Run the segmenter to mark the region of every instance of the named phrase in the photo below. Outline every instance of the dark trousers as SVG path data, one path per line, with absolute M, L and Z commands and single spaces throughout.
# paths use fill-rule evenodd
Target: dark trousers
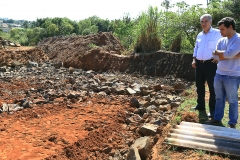
M 213 83 L 214 85 L 214 77 L 216 73 L 217 65 L 216 63 L 208 62 L 203 63 L 197 60 L 196 63 L 195 75 L 197 92 L 198 97 L 197 98 L 197 106 L 196 106 L 198 109 L 205 110 L 205 84 L 207 80 L 207 82 L 210 94 L 209 101 L 209 107 L 210 113 L 213 117 L 215 110 L 215 93 Z

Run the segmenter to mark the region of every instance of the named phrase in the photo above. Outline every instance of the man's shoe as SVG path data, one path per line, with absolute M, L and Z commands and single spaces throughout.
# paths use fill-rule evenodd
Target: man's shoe
M 196 106 L 191 108 L 192 110 L 205 111 L 205 109 L 199 108 Z
M 228 127 L 231 128 L 236 129 L 236 125 L 234 124 L 228 124 Z
M 214 125 L 221 125 L 222 123 L 222 122 L 214 119 L 210 119 L 212 120 L 205 121 L 205 124 Z

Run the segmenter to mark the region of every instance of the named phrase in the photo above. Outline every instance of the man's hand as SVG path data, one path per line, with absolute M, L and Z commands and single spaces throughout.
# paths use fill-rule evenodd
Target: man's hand
M 225 60 L 227 58 L 224 57 L 223 52 L 219 52 L 218 50 L 214 50 L 212 54 L 214 56 L 218 56 L 219 58 L 219 62 L 221 60 Z
M 192 62 L 192 67 L 194 68 L 198 68 L 196 66 L 196 60 L 194 58 Z
M 238 54 L 234 56 L 234 59 L 240 58 L 240 51 Z
M 218 60 L 216 59 L 214 59 L 210 62 L 214 63 L 218 63 Z
M 218 57 L 219 55 L 219 60 L 224 60 L 228 58 L 225 58 L 223 54 L 219 54 Z

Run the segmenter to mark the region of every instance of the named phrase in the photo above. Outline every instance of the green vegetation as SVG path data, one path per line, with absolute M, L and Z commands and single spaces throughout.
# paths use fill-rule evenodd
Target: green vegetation
M 0 31 L 0 37 L 2 37 L 4 39 L 10 39 L 10 34 L 6 33 L 1 30 Z
M 195 43 L 195 39 L 198 33 L 202 30 L 200 26 L 199 19 L 202 14 L 207 13 L 211 14 L 213 17 L 213 27 L 216 27 L 217 22 L 222 18 L 226 16 L 232 16 L 238 23 L 240 19 L 238 15 L 240 14 L 240 0 L 210 0 L 206 9 L 200 5 L 196 5 L 190 6 L 183 1 L 172 5 L 169 0 L 165 0 L 161 3 L 162 9 L 160 10 L 156 7 L 149 6 L 146 12 L 142 12 L 136 19 L 130 18 L 128 14 L 125 14 L 122 19 L 118 19 L 110 21 L 108 19 L 104 20 L 96 16 L 93 16 L 83 20 L 77 21 L 73 21 L 67 18 L 47 18 L 37 19 L 36 21 L 12 20 L 4 20 L 3 23 L 13 24 L 11 23 L 21 24 L 22 28 L 17 28 L 11 29 L 9 33 L 0 32 L 0 36 L 7 39 L 25 46 L 35 46 L 41 39 L 56 36 L 84 35 L 93 34 L 100 32 L 112 32 L 119 39 L 126 50 L 125 54 L 134 52 L 143 53 L 150 53 L 161 49 L 175 52 L 192 54 Z M 237 24 L 237 31 L 240 32 L 240 26 Z M 178 8 L 174 13 L 173 8 Z
M 159 34 L 159 26 L 160 24 L 158 23 L 160 15 L 158 12 L 158 9 L 156 8 L 149 7 L 148 12 L 146 13 L 142 13 L 142 14 L 139 18 L 138 24 L 135 29 L 136 38 L 134 46 L 135 46 L 135 51 L 138 53 L 148 53 L 154 51 L 160 50 L 161 48 L 161 40 Z
M 181 116 L 177 115 L 175 118 L 175 123 L 180 124 L 181 120 Z
M 89 45 L 88 43 L 88 47 L 91 49 L 95 49 L 99 47 L 95 44 L 91 43 Z
M 201 158 L 205 153 L 206 155 L 206 151 L 202 150 L 195 150 L 199 157 L 200 156 Z

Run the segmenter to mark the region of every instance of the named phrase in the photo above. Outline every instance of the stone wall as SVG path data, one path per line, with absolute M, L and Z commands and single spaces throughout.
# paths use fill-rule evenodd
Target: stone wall
M 194 70 L 191 66 L 192 60 L 192 54 L 182 54 L 164 51 L 159 51 L 155 53 L 142 55 L 128 56 L 124 56 L 105 53 L 100 50 L 93 50 L 91 53 L 87 54 L 80 59 L 79 63 L 74 66 L 71 65 L 71 63 L 65 63 L 64 67 L 70 67 L 70 66 L 87 70 L 103 71 L 112 70 L 123 72 L 131 73 L 135 72 L 146 75 L 151 76 L 172 76 L 177 78 L 181 78 L 185 79 L 189 81 L 193 81 L 195 79 L 194 74 Z
M 143 56 L 136 56 L 131 58 L 130 61 L 129 70 L 132 71 L 138 71 L 143 74 L 145 74 L 151 76 L 166 76 L 171 75 L 175 77 L 182 78 L 187 80 L 192 81 L 195 79 L 195 71 L 192 67 L 191 65 L 192 61 L 192 55 L 190 54 L 182 54 L 170 52 L 162 51 L 158 51 L 158 52 L 151 54 L 150 54 Z

